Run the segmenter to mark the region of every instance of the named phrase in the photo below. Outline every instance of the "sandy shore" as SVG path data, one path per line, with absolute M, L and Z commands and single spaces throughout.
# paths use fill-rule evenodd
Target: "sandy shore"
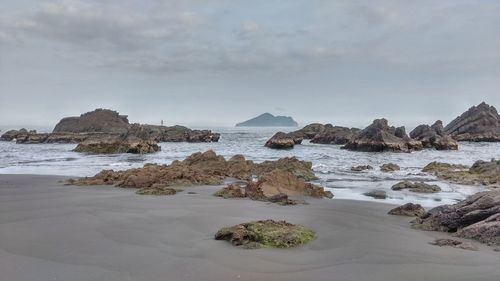
M 211 195 L 218 187 L 195 187 L 187 189 L 198 194 L 183 193 L 168 197 L 138 196 L 131 190 L 108 187 L 85 187 L 63 186 L 61 177 L 49 176 L 0 175 L 0 281 L 86 280 L 155 281 L 197 280 L 204 281 L 247 280 L 356 281 L 449 280 L 500 281 L 500 253 L 481 245 L 479 252 L 433 246 L 429 242 L 446 234 L 413 230 L 409 227 L 408 218 L 385 215 L 391 205 L 339 200 L 308 200 L 311 205 L 283 206 L 247 200 L 224 200 Z M 236 248 L 224 241 L 213 241 L 213 234 L 221 227 L 252 220 L 268 218 L 283 219 L 308 226 L 317 232 L 318 238 L 306 246 L 293 249 L 269 249 L 247 250 Z

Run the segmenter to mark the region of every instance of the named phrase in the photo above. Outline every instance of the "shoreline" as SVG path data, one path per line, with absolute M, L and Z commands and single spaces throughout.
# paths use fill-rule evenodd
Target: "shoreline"
M 69 177 L 41 175 L 12 175 L 0 174 L 0 273 L 0 280 L 184 280 L 326 280 L 477 280 L 494 281 L 500 276 L 500 254 L 489 247 L 473 241 L 479 248 L 478 252 L 427 244 L 437 238 L 451 237 L 445 233 L 413 230 L 408 223 L 412 218 L 386 215 L 393 206 L 382 202 L 378 203 L 338 199 L 330 203 L 324 199 L 307 199 L 309 205 L 284 206 L 245 199 L 224 199 L 211 196 L 220 186 L 200 186 L 190 187 L 176 195 L 164 197 L 134 195 L 135 189 L 122 189 L 110 186 L 94 187 L 64 186 L 60 181 Z M 234 247 L 224 241 L 214 241 L 213 236 L 219 228 L 248 221 L 269 218 L 305 225 L 316 231 L 317 238 L 307 245 L 291 249 L 268 249 L 246 250 Z

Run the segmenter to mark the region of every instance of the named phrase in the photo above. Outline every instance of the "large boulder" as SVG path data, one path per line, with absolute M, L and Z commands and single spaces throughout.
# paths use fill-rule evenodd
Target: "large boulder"
M 220 139 L 220 134 L 211 132 L 210 130 L 193 130 L 186 127 L 177 125 L 173 126 L 141 125 L 143 124 L 132 124 L 129 129 L 127 133 L 130 135 L 134 135 L 140 138 L 154 141 L 159 142 L 216 142 Z
M 487 161 L 477 160 L 470 168 L 464 165 L 460 165 L 436 162 L 432 162 L 425 166 L 422 171 L 428 173 L 433 174 L 442 179 L 461 184 L 466 184 L 473 185 L 477 184 L 495 187 L 500 187 L 500 160 L 491 159 L 493 160 Z
M 410 133 L 410 137 L 416 140 L 421 141 L 425 148 L 434 148 L 438 150 L 458 150 L 458 143 L 449 135 L 445 132 L 443 126 L 442 121 L 438 120 L 432 126 L 424 125 L 419 125 Z
M 418 229 L 450 232 L 454 232 L 459 237 L 470 238 L 478 240 L 485 243 L 496 245 L 500 245 L 500 190 L 494 190 L 477 193 L 454 205 L 445 205 L 434 208 L 420 218 L 412 222 L 413 226 Z
M 424 147 L 421 142 L 412 139 L 407 136 L 403 127 L 397 128 L 389 126 L 387 119 L 375 119 L 372 124 L 355 135 L 343 148 L 346 149 L 355 151 L 376 152 L 390 151 L 399 152 L 410 152 L 416 150 L 420 150 Z
M 295 139 L 290 135 L 282 132 L 279 132 L 274 135 L 266 142 L 265 146 L 269 148 L 276 149 L 289 149 L 293 148 L 296 143 Z
M 115 111 L 107 109 L 97 109 L 93 111 L 85 113 L 77 117 L 67 117 L 62 119 L 54 128 L 53 132 L 69 132 L 73 133 L 92 132 L 119 133 L 127 133 L 129 126 L 129 122 L 126 115 L 121 115 Z
M 455 140 L 462 141 L 472 141 L 481 142 L 479 141 L 495 142 L 500 141 L 500 116 L 495 107 L 489 105 L 484 102 L 480 104 L 472 107 L 461 115 L 449 123 L 444 129 L 446 133 L 451 135 Z
M 353 137 L 360 131 L 360 129 L 354 128 L 349 128 L 337 126 L 332 127 L 326 126 L 323 131 L 317 134 L 311 139 L 311 143 L 326 144 L 335 144 L 339 145 L 348 143 L 351 139 Z

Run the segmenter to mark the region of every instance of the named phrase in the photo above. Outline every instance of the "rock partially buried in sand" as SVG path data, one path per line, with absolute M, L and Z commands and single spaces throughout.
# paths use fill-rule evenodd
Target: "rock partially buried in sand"
M 477 184 L 496 187 L 500 186 L 500 160 L 493 160 L 489 161 L 484 161 L 480 160 L 475 162 L 472 167 L 468 168 L 467 166 L 436 162 L 433 162 L 424 167 L 422 171 L 424 172 L 433 174 L 442 179 L 461 184 L 468 184 L 472 185 Z
M 141 195 L 152 195 L 159 196 L 174 195 L 178 192 L 175 189 L 166 187 L 145 187 L 147 188 L 142 188 L 136 191 L 136 194 Z
M 262 220 L 260 221 L 254 221 L 220 229 L 215 235 L 215 240 L 225 240 L 236 246 L 241 246 L 247 248 L 274 247 L 277 248 L 287 248 L 299 246 L 307 243 L 314 239 L 315 239 L 315 232 L 303 226 L 291 224 L 285 221 Z
M 420 229 L 450 232 L 456 232 L 457 236 L 467 238 L 471 238 L 489 244 L 496 245 L 500 245 L 500 190 L 494 190 L 477 193 L 456 204 L 440 206 L 432 209 L 424 215 L 412 222 L 413 227 Z
M 400 166 L 396 164 L 392 163 L 388 163 L 380 166 L 380 170 L 383 172 L 389 172 L 398 171 L 400 170 Z
M 266 142 L 265 146 L 269 148 L 276 149 L 292 149 L 296 143 L 296 141 L 293 137 L 288 134 L 282 132 L 278 132 Z
M 231 184 L 227 186 L 214 193 L 214 196 L 221 197 L 225 199 L 236 198 L 244 198 L 247 196 L 246 193 L 245 188 L 235 184 Z
M 351 171 L 359 172 L 367 170 L 373 170 L 373 167 L 369 165 L 358 165 L 360 166 L 355 166 L 351 167 Z
M 348 143 L 344 146 L 342 148 L 355 151 L 374 152 L 382 152 L 386 151 L 399 152 L 409 152 L 417 150 L 421 150 L 423 147 L 422 142 L 409 138 L 406 134 L 404 127 L 395 128 L 388 125 L 388 121 L 385 119 L 375 119 L 372 124 L 361 131 L 351 138 Z
M 363 195 L 377 199 L 386 199 L 387 197 L 387 195 L 386 191 L 382 190 L 374 190 L 372 191 L 368 191 L 370 192 L 363 193 Z
M 419 217 L 425 214 L 426 210 L 419 204 L 407 203 L 403 205 L 402 205 L 390 210 L 387 214 L 393 215 L 406 216 L 415 217 Z
M 443 239 L 437 239 L 433 242 L 430 242 L 429 244 L 438 246 L 442 247 L 445 246 L 462 249 L 467 250 L 477 251 L 478 249 L 476 246 L 469 242 L 463 242 L 458 240 L 445 238 Z
M 441 191 L 440 187 L 436 185 L 430 185 L 423 182 L 418 182 L 402 181 L 392 186 L 391 189 L 397 191 L 405 189 L 410 189 L 408 190 L 412 192 L 423 193 L 436 193 Z

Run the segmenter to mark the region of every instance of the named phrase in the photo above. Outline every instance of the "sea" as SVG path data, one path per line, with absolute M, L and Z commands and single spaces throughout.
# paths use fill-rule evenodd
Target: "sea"
M 401 204 L 409 202 L 418 203 L 426 207 L 431 207 L 444 204 L 451 204 L 463 199 L 467 196 L 483 190 L 485 187 L 454 184 L 440 180 L 433 176 L 421 172 L 423 167 L 433 161 L 471 165 L 477 160 L 500 159 L 500 143 L 460 143 L 459 151 L 439 151 L 430 149 L 409 153 L 395 153 L 391 152 L 375 153 L 349 151 L 341 149 L 341 145 L 331 145 L 313 144 L 306 140 L 301 144 L 290 150 L 275 150 L 264 147 L 265 142 L 276 132 L 294 130 L 289 128 L 258 128 L 244 127 L 226 128 L 208 128 L 222 134 L 218 143 L 161 143 L 161 152 L 143 155 L 122 154 L 110 155 L 97 155 L 73 152 L 74 144 L 17 144 L 13 142 L 0 142 L 0 174 L 38 174 L 71 176 L 76 177 L 91 176 L 104 169 L 122 170 L 132 168 L 141 167 L 146 163 L 168 164 L 175 160 L 181 160 L 195 152 L 213 150 L 227 159 L 236 154 L 243 154 L 247 159 L 259 162 L 293 156 L 313 163 L 313 169 L 319 179 L 316 182 L 334 193 L 333 205 L 336 199 L 346 199 L 395 204 Z M 420 181 L 440 185 L 442 192 L 429 194 L 414 193 L 406 190 L 400 191 L 391 191 L 391 186 L 402 180 Z M 362 194 L 375 189 L 386 190 L 388 199 L 375 199 Z M 400 171 L 389 173 L 381 172 L 379 167 L 384 163 L 397 163 L 401 167 Z M 361 172 L 353 172 L 350 168 L 358 165 L 371 165 L 375 169 Z

